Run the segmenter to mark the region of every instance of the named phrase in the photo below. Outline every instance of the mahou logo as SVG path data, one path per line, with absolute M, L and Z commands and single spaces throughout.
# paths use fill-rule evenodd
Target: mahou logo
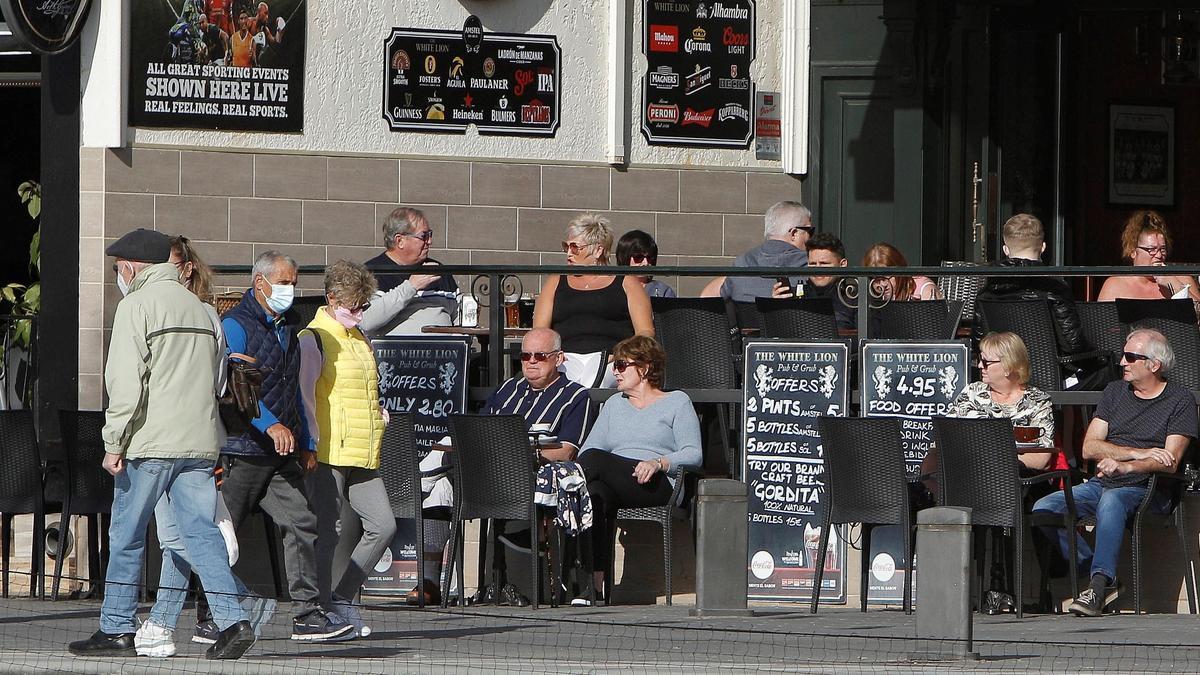
M 677 26 L 669 25 L 650 25 L 650 32 L 651 39 L 650 44 L 650 51 L 657 52 L 668 52 L 677 53 L 679 46 L 679 31 Z
M 712 108 L 701 111 L 697 111 L 687 108 L 683 114 L 681 126 L 697 125 L 708 128 L 716 111 Z

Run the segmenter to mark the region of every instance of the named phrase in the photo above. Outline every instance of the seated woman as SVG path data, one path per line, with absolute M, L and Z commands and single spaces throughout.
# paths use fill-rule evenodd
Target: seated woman
M 562 336 L 562 348 L 566 356 L 562 369 L 567 378 L 584 386 L 611 385 L 615 381 L 603 362 L 604 354 L 619 341 L 635 334 L 653 336 L 654 332 L 650 302 L 641 282 L 635 276 L 586 274 L 586 267 L 608 264 L 613 241 L 612 231 L 608 219 L 592 214 L 582 214 L 571 221 L 561 248 L 567 255 L 567 264 L 582 268 L 579 274 L 552 276 L 547 279 L 535 304 L 533 328 L 553 328 Z
M 619 508 L 658 506 L 668 504 L 681 467 L 698 467 L 703 463 L 699 422 L 689 398 L 684 392 L 662 392 L 666 355 L 653 337 L 633 336 L 615 345 L 613 367 L 620 393 L 610 398 L 604 406 L 586 439 L 578 461 L 585 474 L 593 506 L 592 546 L 596 586 L 603 589 L 604 570 L 608 570 L 612 523 Z
M 943 297 L 935 281 L 925 276 L 895 276 L 876 280 L 874 289 L 881 299 L 902 301 L 939 299 Z M 908 267 L 907 260 L 899 250 L 890 244 L 882 242 L 871 247 L 863 257 L 862 265 L 866 267 Z
M 1126 221 L 1121 239 L 1122 247 L 1122 257 L 1129 260 L 1134 266 L 1166 266 L 1172 243 L 1172 239 L 1162 215 L 1152 210 L 1140 210 L 1134 212 Z M 1194 277 L 1165 274 L 1146 277 L 1142 276 L 1120 276 L 1107 278 L 1101 289 L 1097 300 L 1188 298 L 1200 302 L 1200 290 Z
M 617 242 L 616 250 L 617 264 L 621 266 L 656 266 L 658 257 L 658 247 L 653 238 L 646 232 L 639 230 L 633 230 L 623 235 Z M 637 277 L 649 297 L 661 297 L 672 298 L 677 297 L 676 291 L 670 286 L 662 281 L 654 280 L 652 276 L 647 275 Z

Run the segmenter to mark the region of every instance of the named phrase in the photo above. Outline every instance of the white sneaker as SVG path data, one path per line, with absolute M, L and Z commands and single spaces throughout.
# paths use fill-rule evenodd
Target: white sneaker
M 148 620 L 141 624 L 135 635 L 134 644 L 137 655 L 158 658 L 166 658 L 176 655 L 176 648 L 174 642 L 174 630 Z
M 366 625 L 359 609 L 351 602 L 342 598 L 335 596 L 331 604 L 332 611 L 345 621 L 353 626 L 356 635 L 360 637 L 368 637 L 372 632 L 370 626 Z

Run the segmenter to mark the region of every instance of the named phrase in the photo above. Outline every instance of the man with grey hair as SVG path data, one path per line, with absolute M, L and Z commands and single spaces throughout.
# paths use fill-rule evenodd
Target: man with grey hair
M 437 261 L 428 258 L 434 234 L 425 215 L 418 209 L 402 207 L 392 211 L 382 226 L 385 251 L 364 264 L 376 275 L 379 287 L 363 317 L 361 328 L 371 336 L 420 334 L 424 326 L 446 326 L 452 324 L 458 308 L 458 286 L 451 275 L 412 274 L 400 268 L 417 265 L 437 265 Z
M 780 201 L 770 207 L 764 217 L 764 243 L 735 258 L 734 267 L 802 267 L 807 264 L 808 258 L 805 245 L 814 230 L 809 209 L 794 201 Z M 756 297 L 771 297 L 777 293 L 775 279 L 755 277 L 719 277 L 708 284 L 701 294 L 705 298 L 719 295 L 737 302 L 753 302 Z M 799 278 L 788 278 L 788 294 L 796 288 Z
M 297 605 L 290 638 L 301 641 L 326 641 L 346 636 L 354 627 L 334 615 L 328 614 L 320 607 L 316 562 L 317 518 L 308 500 L 305 476 L 317 467 L 316 446 L 308 431 L 299 381 L 300 349 L 295 327 L 288 324 L 284 316 L 291 306 L 299 270 L 294 258 L 274 250 L 263 252 L 254 262 L 251 285 L 240 302 L 225 314 L 221 323 L 227 339 L 228 359 L 255 365 L 263 374 L 257 415 L 243 429 L 229 428 L 226 442 L 220 453 L 225 472 L 222 493 L 235 529 L 257 508 L 261 508 L 282 531 L 285 550 L 285 565 L 291 599 Z M 214 636 L 206 607 L 201 607 L 193 642 L 210 642 Z
M 1170 497 L 1160 490 L 1147 495 L 1150 476 L 1153 472 L 1176 473 L 1189 442 L 1197 435 L 1197 405 L 1190 391 L 1166 379 L 1176 357 L 1163 335 L 1153 329 L 1136 329 L 1127 338 L 1121 360 L 1123 380 L 1109 383 L 1084 437 L 1083 459 L 1096 462 L 1096 476 L 1070 490 L 1079 516 L 1095 518 L 1095 549 L 1080 539 L 1075 563 L 1080 571 L 1090 574 L 1090 583 L 1067 608 L 1077 616 L 1097 617 L 1120 593 L 1120 585 L 1116 583 L 1116 568 L 1126 525 L 1144 501 L 1149 500 L 1149 508 L 1161 514 L 1170 509 Z M 1059 491 L 1038 500 L 1033 512 L 1066 513 L 1065 492 Z M 1069 556 L 1068 532 L 1060 528 L 1047 528 L 1047 534 L 1058 539 L 1064 557 Z

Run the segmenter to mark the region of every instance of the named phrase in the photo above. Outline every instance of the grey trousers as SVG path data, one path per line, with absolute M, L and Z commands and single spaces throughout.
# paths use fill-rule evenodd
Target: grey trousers
M 322 602 L 329 602 L 331 593 L 338 598 L 348 600 L 355 598 L 367 576 L 393 541 L 397 525 L 383 482 L 377 471 L 356 467 L 332 466 L 321 462 L 310 478 L 314 505 L 318 518 L 318 534 L 316 546 L 318 583 Z M 335 570 L 335 556 L 344 535 L 354 543 L 344 570 Z

